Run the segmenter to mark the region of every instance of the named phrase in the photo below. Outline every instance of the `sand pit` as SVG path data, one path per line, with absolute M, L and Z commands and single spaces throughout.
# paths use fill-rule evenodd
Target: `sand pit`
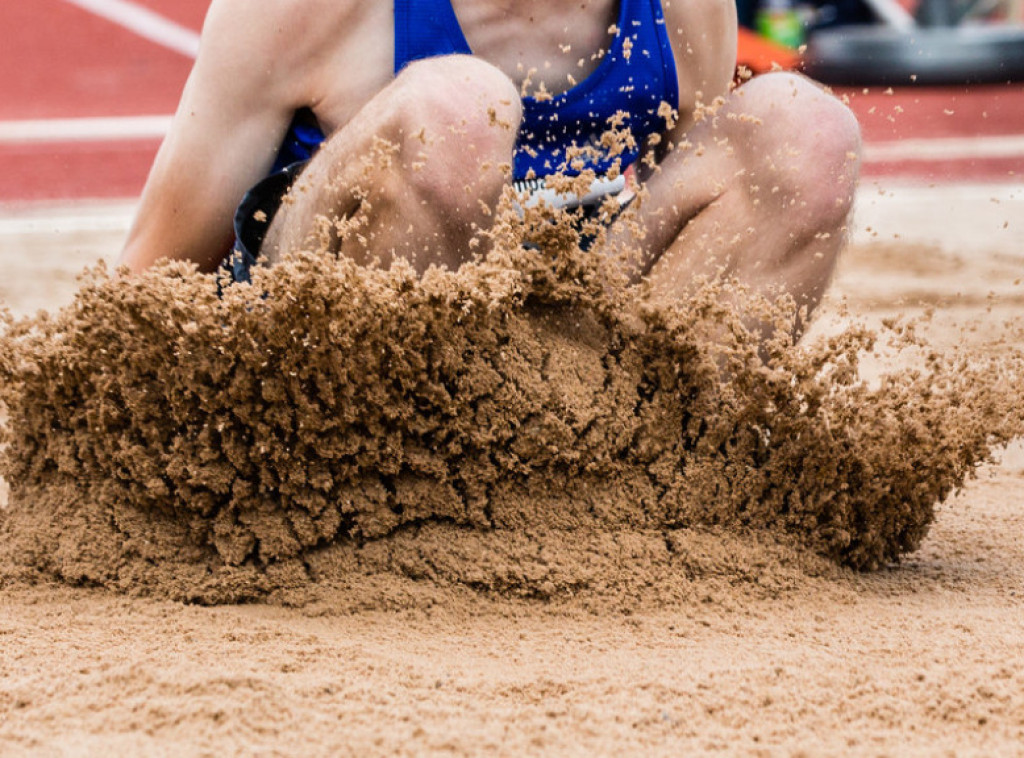
M 219 291 L 216 279 L 176 263 L 132 280 L 111 279 L 102 270 L 85 279 L 72 305 L 57 314 L 12 321 L 0 345 L 0 396 L 8 412 L 9 445 L 1 472 L 13 489 L 0 531 L 6 576 L 44 576 L 203 603 L 238 602 L 270 595 L 294 602 L 356 576 L 385 574 L 537 598 L 660 583 L 672 577 L 731 570 L 690 562 L 689 533 L 744 532 L 860 570 L 879 569 L 918 547 L 939 504 L 1000 447 L 1024 431 L 1016 400 L 1024 385 L 1022 363 L 1012 355 L 930 351 L 913 326 L 847 327 L 830 337 L 790 346 L 791 317 L 781 303 L 762 317 L 781 326 L 765 349 L 743 326 L 756 302 L 732 311 L 719 291 L 730 283 L 711 283 L 683 302 L 655 303 L 641 286 L 627 286 L 607 256 L 579 251 L 569 218 L 520 221 L 510 210 L 491 254 L 454 272 L 432 268 L 421 277 L 406 264 L 370 269 L 325 253 L 297 252 L 243 284 Z M 900 358 L 912 351 L 922 365 L 866 380 L 858 364 L 885 341 Z M 730 539 L 719 559 L 728 567 L 736 550 Z M 524 247 L 522 239 L 540 236 L 543 244 Z
M 11 412 L 14 446 L 12 494 L 6 504 L 0 744 L 19 752 L 180 749 L 191 752 L 418 753 L 796 752 L 865 754 L 1005 751 L 1022 738 L 1019 595 L 1024 589 L 1017 494 L 1024 464 L 1017 446 L 952 499 L 943 499 L 1013 430 L 1012 347 L 995 335 L 1020 314 L 1009 274 L 1021 270 L 1020 246 L 984 245 L 968 259 L 900 229 L 897 241 L 876 225 L 846 256 L 833 300 L 811 338 L 840 333 L 861 317 L 873 325 L 920 300 L 948 304 L 926 330 L 937 380 L 876 378 L 922 354 L 870 358 L 864 386 L 811 370 L 815 354 L 835 366 L 844 351 L 828 345 L 768 374 L 731 365 L 724 391 L 719 362 L 697 349 L 696 315 L 639 313 L 603 298 L 604 288 L 568 287 L 536 262 L 528 284 L 493 269 L 430 289 L 396 275 L 369 277 L 341 267 L 332 275 L 376 304 L 373 312 L 346 312 L 351 331 L 304 344 L 260 309 L 297 308 L 314 327 L 339 303 L 204 296 L 200 281 L 182 273 L 173 287 L 151 282 L 119 296 L 96 280 L 65 314 L 18 337 L 21 362 L 3 368 L 37 395 Z M 179 373 L 190 350 L 209 371 L 221 353 L 246 356 L 231 368 L 270 383 L 265 403 L 295 390 L 285 376 L 313 346 L 328 356 L 363 351 L 351 383 L 363 394 L 331 415 L 337 428 L 364 430 L 358 449 L 336 451 L 323 427 L 238 407 L 251 390 L 188 397 L 181 388 L 207 385 Z M 221 429 L 202 422 L 227 410 L 234 434 L 289 423 L 294 443 L 254 455 L 259 436 L 244 436 L 227 462 L 258 484 L 273 476 L 273 497 L 225 486 L 221 459 L 203 460 L 204 450 L 228 448 Z M 413 386 L 411 411 L 399 354 L 387 356 L 394 383 L 379 387 L 381 333 L 397 345 L 459 344 L 457 354 L 432 358 L 433 381 Z M 313 505 L 317 484 L 284 476 L 310 455 L 318 455 L 331 488 L 348 488 L 348 509 Z M 295 605 L 203 609 L 168 602 L 167 598 L 218 602 L 243 599 Z M 120 338 L 85 328 L 97 312 L 120 316 Z M 680 407 L 723 425 L 714 438 L 706 422 L 687 437 Z M 298 261 L 276 287 L 306 287 L 311 264 Z M 157 453 L 143 456 L 128 442 L 154 420 L 167 432 L 133 440 Z M 827 427 L 830 432 L 796 448 L 775 441 Z M 820 497 L 830 481 L 857 483 L 843 499 Z M 401 433 L 373 448 L 382 419 Z M 137 394 L 145 378 L 157 378 L 158 398 Z M 50 578 L 120 590 L 67 589 Z M 859 478 L 843 461 L 882 472 Z M 81 439 L 101 428 L 110 444 Z M 837 316 L 842 295 L 854 316 Z M 218 490 L 230 505 L 208 504 Z

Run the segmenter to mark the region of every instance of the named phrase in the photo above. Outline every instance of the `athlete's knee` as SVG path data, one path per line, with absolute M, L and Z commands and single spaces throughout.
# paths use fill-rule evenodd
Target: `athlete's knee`
M 470 56 L 446 56 L 413 62 L 397 78 L 401 144 L 407 164 L 413 168 L 405 177 L 415 190 L 441 209 L 446 206 L 466 207 L 466 195 L 489 194 L 503 184 L 502 164 L 510 164 L 521 115 L 521 100 L 511 80 L 490 64 Z
M 453 146 L 480 150 L 505 149 L 514 142 L 521 115 L 521 101 L 511 80 L 491 64 L 471 56 L 456 55 L 439 57 L 414 62 L 405 68 L 396 80 L 403 132 L 417 137 L 421 141 L 427 138 L 439 139 Z
M 859 172 L 861 149 L 860 129 L 855 116 L 843 103 L 804 77 L 779 73 L 754 79 L 738 91 L 734 108 L 738 115 L 746 115 L 751 126 L 745 132 L 753 137 L 747 153 L 760 170 L 768 174 L 773 187 L 759 189 L 777 192 L 784 203 L 802 211 L 799 215 L 813 226 L 825 226 L 842 222 L 847 216 L 852 205 Z

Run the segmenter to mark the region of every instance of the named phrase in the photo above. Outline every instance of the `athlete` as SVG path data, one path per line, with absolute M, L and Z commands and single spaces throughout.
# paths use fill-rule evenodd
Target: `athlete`
M 409 258 L 420 271 L 433 264 L 455 268 L 467 259 L 506 183 L 542 190 L 544 177 L 559 169 L 593 169 L 597 175 L 588 202 L 614 197 L 624 206 L 632 193 L 617 169 L 633 174 L 646 191 L 637 213 L 645 232 L 637 275 L 648 277 L 657 294 L 681 298 L 694 277 L 723 271 L 764 294 L 785 291 L 810 310 L 820 301 L 843 243 L 859 167 L 860 137 L 855 117 L 840 102 L 804 77 L 781 72 L 759 76 L 731 91 L 736 55 L 736 22 L 734 0 L 396 0 L 392 3 L 351 0 L 213 0 L 205 22 L 199 54 L 168 135 L 151 170 L 121 261 L 138 272 L 163 259 L 187 259 L 210 271 L 227 261 L 236 280 L 245 281 L 258 255 L 272 263 L 290 248 L 326 246 L 363 262 Z M 581 166 L 573 149 L 594 142 L 611 120 L 618 119 L 636 142 L 618 155 L 591 154 Z M 611 234 L 627 241 L 634 231 L 612 221 Z

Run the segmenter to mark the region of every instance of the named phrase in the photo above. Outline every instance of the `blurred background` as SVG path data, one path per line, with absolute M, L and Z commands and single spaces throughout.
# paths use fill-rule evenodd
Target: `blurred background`
M 859 115 L 867 142 L 865 176 L 924 182 L 958 181 L 1023 182 L 1024 167 L 1024 0 L 737 0 L 742 33 L 738 65 L 759 72 L 779 67 L 802 70 L 834 87 Z M 133 199 L 138 195 L 196 53 L 199 33 L 209 0 L 1 0 L 0 5 L 0 166 L 0 206 L 9 208 L 95 199 Z

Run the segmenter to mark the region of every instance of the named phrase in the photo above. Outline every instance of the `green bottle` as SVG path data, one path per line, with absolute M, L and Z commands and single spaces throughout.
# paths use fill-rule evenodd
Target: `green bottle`
M 766 0 L 758 10 L 755 19 L 757 31 L 763 37 L 783 46 L 794 49 L 798 48 L 805 43 L 805 32 L 803 24 L 799 15 L 789 0 Z

